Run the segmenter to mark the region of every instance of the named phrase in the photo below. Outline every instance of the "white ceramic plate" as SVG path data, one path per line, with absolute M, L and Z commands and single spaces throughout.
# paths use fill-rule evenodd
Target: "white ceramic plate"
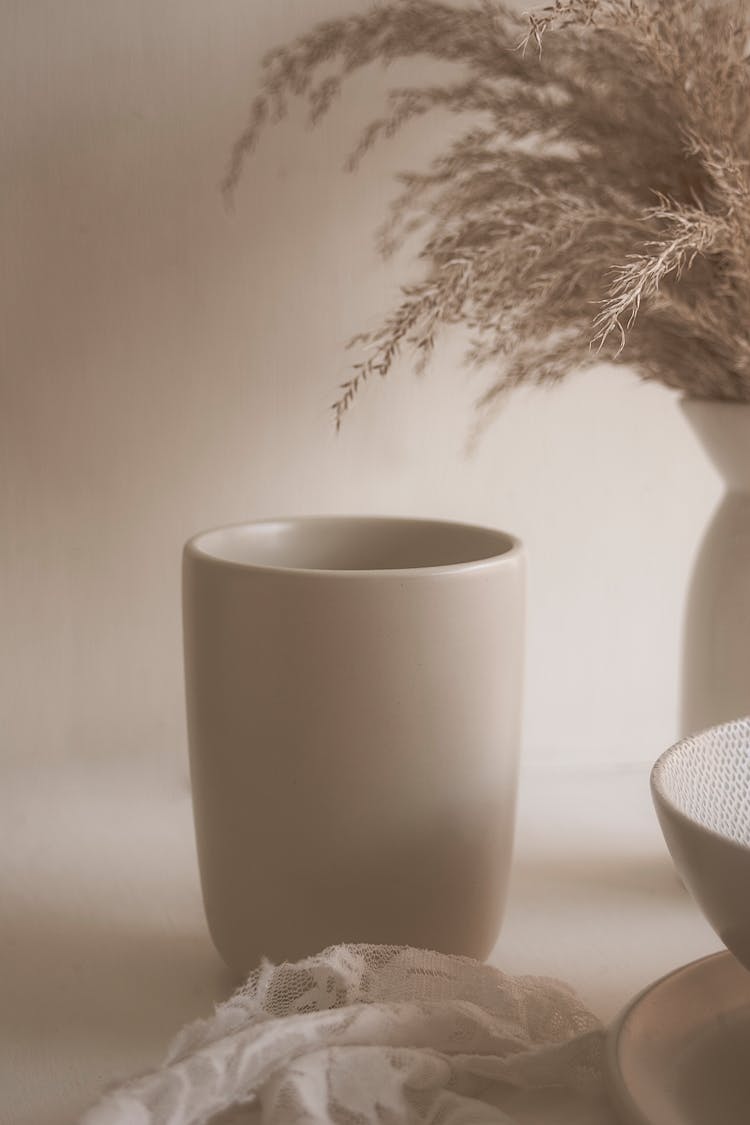
M 720 953 L 688 964 L 651 985 L 624 1010 L 610 1030 L 608 1040 L 608 1074 L 617 1109 L 626 1125 L 747 1125 L 750 1121 L 750 974 L 729 953 Z

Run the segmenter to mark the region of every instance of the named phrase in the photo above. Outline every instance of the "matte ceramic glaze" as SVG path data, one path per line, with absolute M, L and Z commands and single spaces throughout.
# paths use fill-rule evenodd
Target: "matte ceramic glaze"
M 746 967 L 750 970 L 750 845 L 747 838 L 748 808 L 750 804 L 750 720 L 741 720 L 712 729 L 679 743 L 665 752 L 657 761 L 651 774 L 651 790 L 660 825 L 675 866 L 706 918 L 724 943 Z
M 750 1043 L 750 976 L 730 954 L 721 953 L 684 966 L 648 988 L 630 1004 L 611 1028 L 608 1038 L 608 1067 L 613 1097 L 623 1125 L 748 1125 L 750 1118 L 750 1071 L 747 1048 Z
M 750 713 L 750 404 L 687 400 L 681 402 L 685 413 L 728 488 L 705 533 L 696 558 L 686 607 L 681 710 L 681 728 L 684 735 Z
M 195 821 L 205 908 L 214 942 L 229 966 L 243 973 L 265 955 L 273 960 L 296 959 L 338 942 L 402 943 L 484 958 L 498 935 L 511 856 L 518 761 L 522 667 L 524 567 L 520 544 L 500 531 L 438 521 L 345 517 L 261 521 L 205 533 L 186 544 L 183 568 L 184 630 L 188 724 Z

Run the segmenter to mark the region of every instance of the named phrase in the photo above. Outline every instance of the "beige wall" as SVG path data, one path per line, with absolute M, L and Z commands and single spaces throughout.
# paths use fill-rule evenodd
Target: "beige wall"
M 313 136 L 295 119 L 267 137 L 240 188 L 233 214 L 225 210 L 217 187 L 231 142 L 242 125 L 262 50 L 304 28 L 314 16 L 351 9 L 357 0 L 7 0 L 0 9 L 0 528 L 0 732 L 3 754 L 35 759 L 50 754 L 183 751 L 179 586 L 180 545 L 192 531 L 222 522 L 279 513 L 370 511 L 444 516 L 502 525 L 525 539 L 530 557 L 526 754 L 564 759 L 651 758 L 674 736 L 679 634 L 689 559 L 719 487 L 667 393 L 610 370 L 596 371 L 554 392 L 520 395 L 509 403 L 472 459 L 463 450 L 480 381 L 459 371 L 460 339 L 447 339 L 428 378 L 416 381 L 405 368 L 367 391 L 336 440 L 326 410 L 348 368 L 343 342 L 387 308 L 403 270 L 377 261 L 370 238 L 390 191 L 388 174 L 429 148 L 444 126 L 423 124 L 351 177 L 339 171 L 348 146 L 384 86 L 380 73 L 355 81 L 350 96 Z

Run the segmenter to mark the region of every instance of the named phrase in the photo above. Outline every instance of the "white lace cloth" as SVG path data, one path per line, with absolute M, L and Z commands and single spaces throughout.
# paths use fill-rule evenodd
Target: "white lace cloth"
M 85 1114 L 80 1125 L 198 1125 L 219 1120 L 225 1125 L 256 1121 L 266 1125 L 603 1125 L 613 1125 L 603 1086 L 603 1030 L 566 986 L 545 978 L 507 976 L 473 960 L 401 947 L 341 945 L 299 963 L 275 966 L 267 962 L 209 1019 L 188 1026 L 175 1038 L 163 1067 L 113 1090 Z

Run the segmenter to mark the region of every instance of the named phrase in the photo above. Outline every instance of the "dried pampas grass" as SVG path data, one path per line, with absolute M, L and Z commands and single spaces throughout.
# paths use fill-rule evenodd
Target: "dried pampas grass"
M 403 347 L 411 348 L 425 366 L 441 326 L 463 323 L 471 335 L 466 361 L 498 373 L 479 405 L 488 407 L 514 386 L 556 382 L 570 372 L 604 360 L 623 365 L 692 397 L 750 402 L 750 13 L 745 0 L 561 0 L 524 18 L 492 0 L 461 5 L 428 0 L 390 0 L 360 14 L 322 23 L 290 45 L 270 52 L 248 127 L 235 146 L 225 186 L 231 192 L 265 124 L 284 115 L 291 96 L 306 98 L 314 123 L 325 115 L 349 74 L 370 63 L 425 55 L 455 64 L 460 72 L 454 84 L 391 90 L 386 113 L 365 128 L 349 162 L 355 168 L 372 146 L 431 109 L 443 109 L 467 116 L 467 129 L 425 168 L 405 173 L 378 242 L 384 255 L 394 252 L 414 231 L 420 232 L 422 280 L 403 289 L 401 301 L 377 330 L 354 338 L 363 356 L 334 406 L 336 427 L 369 374 L 387 375 Z

